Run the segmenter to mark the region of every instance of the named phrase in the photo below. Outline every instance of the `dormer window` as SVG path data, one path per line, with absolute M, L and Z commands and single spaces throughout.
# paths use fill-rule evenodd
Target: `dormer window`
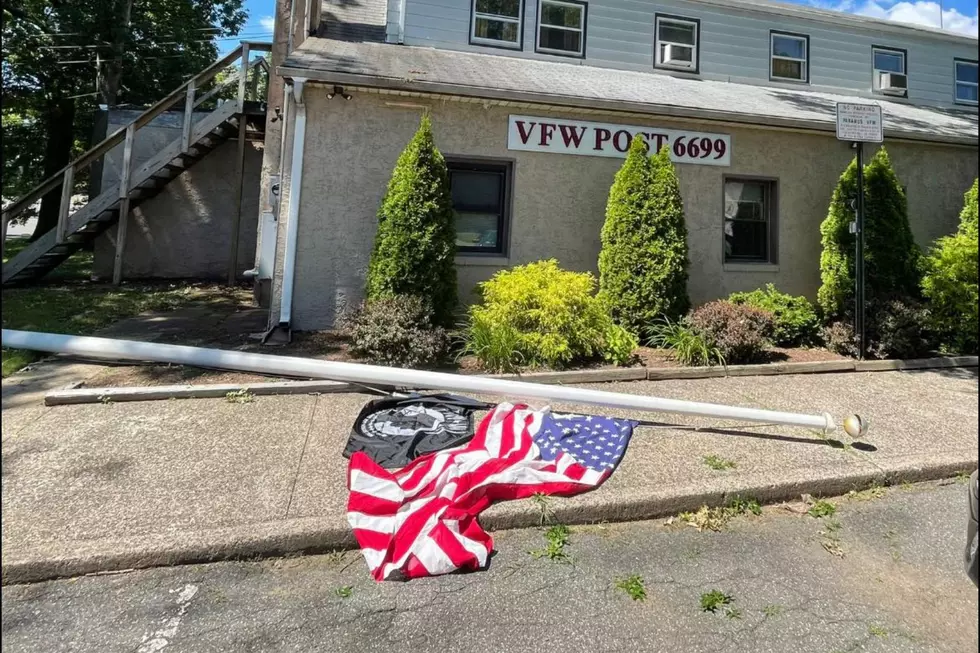
M 523 5 L 522 0 L 473 0 L 473 5 L 470 42 L 476 44 L 521 49 L 521 42 L 522 9 Z
M 698 72 L 698 44 L 700 23 L 697 19 L 693 19 L 663 15 L 658 14 L 655 19 L 655 67 L 693 72 Z

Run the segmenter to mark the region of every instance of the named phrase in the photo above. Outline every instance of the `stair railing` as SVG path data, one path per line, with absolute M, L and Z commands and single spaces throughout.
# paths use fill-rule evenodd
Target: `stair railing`
M 232 101 L 237 102 L 237 112 L 242 113 L 247 97 L 247 80 L 249 71 L 254 69 L 256 76 L 261 68 L 268 74 L 269 67 L 261 58 L 248 62 L 252 52 L 271 52 L 271 44 L 258 42 L 243 41 L 238 47 L 193 77 L 142 113 L 129 125 L 121 127 L 7 207 L 2 210 L 2 232 L 0 236 L 0 253 L 5 249 L 8 224 L 50 192 L 61 186 L 61 194 L 56 235 L 56 243 L 62 243 L 69 235 L 69 220 L 74 179 L 78 171 L 100 159 L 121 143 L 123 144 L 123 163 L 119 181 L 120 216 L 128 215 L 134 141 L 137 132 L 183 99 L 182 140 L 182 152 L 190 149 L 195 109 L 212 99 L 217 99 L 221 92 L 238 83 L 237 93 Z M 234 72 L 227 80 L 216 81 L 216 77 L 231 65 L 235 65 Z M 120 236 L 124 236 L 126 220 L 120 220 Z M 204 95 L 198 98 L 197 91 L 208 88 Z

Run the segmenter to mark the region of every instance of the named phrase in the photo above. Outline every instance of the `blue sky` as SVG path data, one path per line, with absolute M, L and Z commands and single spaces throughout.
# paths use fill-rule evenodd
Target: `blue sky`
M 942 28 L 949 30 L 978 36 L 978 2 L 974 0 L 942 0 L 942 12 L 939 1 L 925 0 L 783 0 L 789 2 L 901 22 L 940 27 L 940 15 L 942 15 Z M 275 0 L 246 0 L 245 6 L 249 13 L 249 18 L 240 38 L 251 40 L 271 40 L 272 35 Z M 222 41 L 222 51 L 228 51 L 237 44 L 237 39 Z

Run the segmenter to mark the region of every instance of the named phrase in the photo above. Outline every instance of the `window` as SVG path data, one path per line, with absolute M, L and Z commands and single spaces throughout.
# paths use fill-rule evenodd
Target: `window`
M 656 15 L 655 22 L 655 63 L 657 67 L 698 72 L 699 28 L 701 23 L 696 19 L 691 19 L 662 15 Z
M 775 181 L 769 180 L 726 178 L 724 184 L 724 262 L 775 263 L 774 232 Z
M 505 254 L 508 211 L 508 188 L 510 184 L 510 164 L 469 161 L 448 161 L 448 165 L 453 206 L 456 223 L 458 251 L 465 253 L 482 253 Z
M 473 0 L 473 7 L 470 43 L 481 44 L 520 49 L 521 45 L 521 33 L 523 0 Z
M 955 70 L 955 101 L 958 103 L 971 104 L 975 105 L 978 104 L 978 61 L 959 60 L 954 60 Z
M 903 50 L 879 47 L 874 46 L 872 50 L 873 60 L 873 91 L 904 97 L 907 93 L 907 53 Z
M 808 61 L 809 37 L 805 35 L 787 33 L 772 31 L 770 35 L 771 45 L 771 56 L 770 79 L 777 80 L 807 82 L 809 69 Z
M 584 57 L 585 49 L 585 32 L 587 5 L 573 0 L 540 0 L 538 11 L 537 51 L 547 53 Z

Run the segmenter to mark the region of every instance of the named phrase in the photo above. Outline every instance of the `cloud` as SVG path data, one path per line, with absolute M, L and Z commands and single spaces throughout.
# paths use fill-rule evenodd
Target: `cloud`
M 939 28 L 976 37 L 978 33 L 978 15 L 976 11 L 971 17 L 954 8 L 941 10 L 939 2 L 924 1 L 865 0 L 861 1 L 849 0 L 811 0 L 810 4 L 822 8 L 903 23 Z
M 259 24 L 264 32 L 272 33 L 274 30 L 275 20 L 275 16 L 264 16 L 259 19 Z

